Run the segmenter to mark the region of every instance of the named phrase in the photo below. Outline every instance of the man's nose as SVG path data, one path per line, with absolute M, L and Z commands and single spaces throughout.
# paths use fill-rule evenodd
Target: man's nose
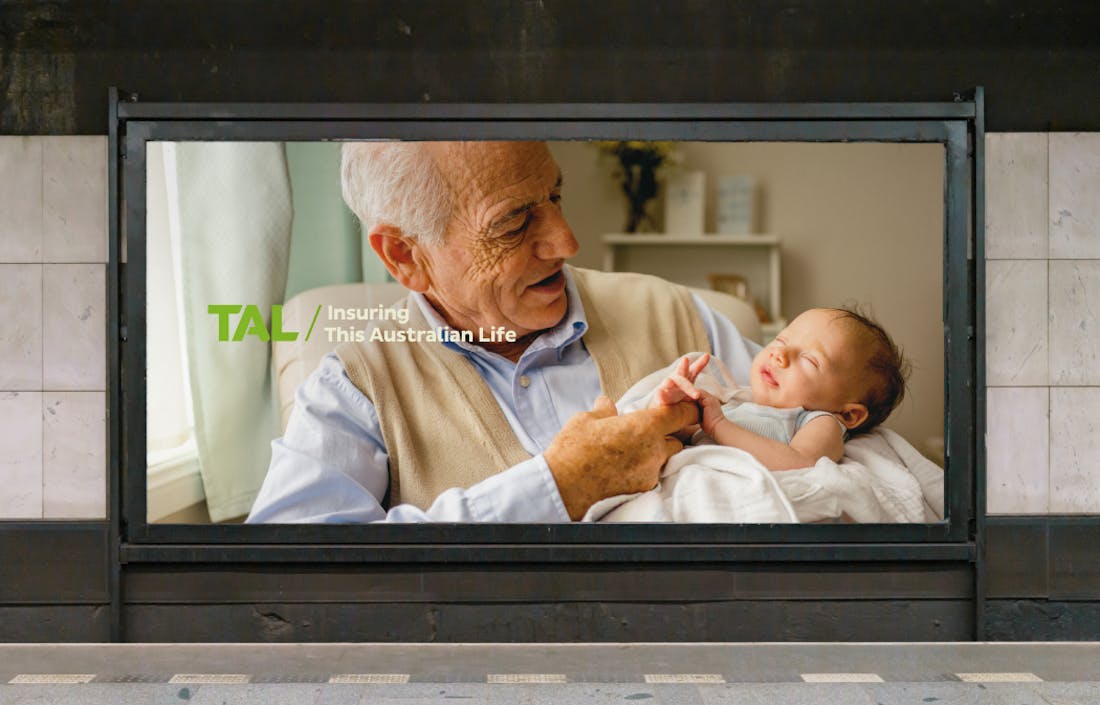
M 537 245 L 536 254 L 540 259 L 568 259 L 576 255 L 579 250 L 579 245 L 570 226 L 562 213 L 554 208 L 555 212 L 549 212 L 545 230 Z

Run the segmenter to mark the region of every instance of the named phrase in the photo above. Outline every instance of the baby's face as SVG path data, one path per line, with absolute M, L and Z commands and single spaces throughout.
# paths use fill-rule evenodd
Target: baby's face
M 811 309 L 798 316 L 768 345 L 754 358 L 751 370 L 751 386 L 754 402 L 780 408 L 801 407 L 811 410 L 841 412 L 847 404 L 860 403 L 864 381 L 862 372 L 868 354 L 858 346 L 859 338 L 852 321 L 842 318 L 835 310 Z

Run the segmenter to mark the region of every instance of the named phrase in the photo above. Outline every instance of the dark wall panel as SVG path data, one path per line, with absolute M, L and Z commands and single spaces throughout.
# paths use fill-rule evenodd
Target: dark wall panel
M 141 641 L 639 641 L 840 640 L 970 639 L 973 635 L 973 573 L 967 564 L 891 564 L 706 565 L 686 571 L 682 566 L 565 565 L 555 566 L 488 566 L 476 570 L 459 566 L 264 566 L 156 565 L 128 566 L 124 575 L 124 632 L 126 640 Z
M 1100 130 L 1100 5 L 1090 0 L 989 0 L 983 3 L 934 0 L 910 3 L 868 3 L 864 0 L 739 0 L 729 1 L 541 0 L 535 3 L 506 0 L 343 2 L 286 1 L 274 8 L 262 0 L 217 1 L 63 0 L 47 3 L 26 0 L 0 4 L 0 133 L 106 133 L 106 91 L 111 84 L 139 93 L 147 100 L 228 101 L 562 102 L 671 101 L 940 101 L 978 84 L 987 87 L 987 130 Z
M 1050 598 L 1056 600 L 1100 600 L 1100 551 L 1097 544 L 1100 539 L 1100 520 L 1052 521 L 1049 529 L 1050 537 Z M 1096 638 L 1100 638 L 1099 631 Z
M 699 567 L 615 565 L 557 566 L 535 565 L 467 567 L 405 566 L 258 565 L 246 571 L 235 565 L 158 565 L 128 566 L 124 576 L 125 599 L 128 603 L 211 604 L 266 602 L 430 603 L 437 602 L 653 602 L 747 600 L 898 599 L 970 599 L 973 595 L 973 570 L 969 564 L 847 564 L 793 564 L 703 565 Z
M 1100 516 L 1063 517 L 1017 516 L 1013 517 L 992 517 L 987 520 L 986 539 L 986 593 L 991 598 L 1047 598 L 1054 601 L 1065 600 L 1100 601 L 1100 560 L 1097 553 L 1097 540 L 1100 535 Z
M 1024 517 L 1010 518 L 998 518 L 987 519 L 986 538 L 986 594 L 991 598 L 1008 598 L 1047 597 L 1049 593 L 1049 527 L 1047 521 Z
M 108 528 L 106 524 L 83 524 L 64 522 L 42 522 L 29 524 L 0 524 L 0 604 L 69 604 L 109 602 L 108 583 Z
M 280 642 L 346 641 L 499 642 L 732 641 L 906 641 L 969 640 L 973 634 L 973 604 L 964 600 L 863 600 L 859 601 L 735 601 L 731 602 L 512 604 L 284 604 L 224 605 L 129 605 L 124 612 L 125 639 L 129 641 L 212 642 L 239 641 Z
M 0 643 L 68 643 L 81 642 L 92 643 L 110 641 L 110 612 L 107 605 L 83 605 L 77 606 L 49 605 L 45 606 L 0 606 Z
M 1025 600 L 992 600 L 987 603 L 986 614 L 986 638 L 990 640 L 1027 641 L 1100 641 L 1100 601 L 1080 602 Z

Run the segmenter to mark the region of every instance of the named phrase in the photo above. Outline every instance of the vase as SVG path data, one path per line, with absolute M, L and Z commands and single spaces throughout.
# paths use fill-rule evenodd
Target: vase
M 655 168 L 647 164 L 627 164 L 623 163 L 622 189 L 627 199 L 628 208 L 627 217 L 624 227 L 624 233 L 636 233 L 645 225 L 651 228 L 655 225 L 653 219 L 648 210 L 649 204 L 657 194 L 657 185 Z

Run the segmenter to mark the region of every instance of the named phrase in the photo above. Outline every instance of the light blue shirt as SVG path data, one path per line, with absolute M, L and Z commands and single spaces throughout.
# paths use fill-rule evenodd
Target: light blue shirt
M 516 437 L 533 457 L 465 489 L 455 488 L 443 492 L 426 511 L 406 503 L 386 511 L 381 504 L 389 483 L 388 458 L 374 406 L 350 380 L 336 353 L 329 353 L 296 392 L 296 404 L 283 437 L 272 442 L 272 459 L 267 475 L 247 521 L 251 523 L 354 523 L 379 521 L 398 522 L 569 522 L 569 517 L 543 454 L 565 422 L 576 413 L 590 410 L 601 391 L 597 368 L 581 339 L 588 328 L 583 308 L 567 267 L 568 314 L 559 324 L 537 338 L 516 363 L 464 341 L 442 343 L 461 353 L 474 365 L 500 406 Z M 711 353 L 723 361 L 737 379 L 746 379 L 758 345 L 743 338 L 730 321 L 710 309 L 700 298 L 694 297 L 711 345 Z M 412 295 L 432 328 L 447 325 L 421 294 Z

